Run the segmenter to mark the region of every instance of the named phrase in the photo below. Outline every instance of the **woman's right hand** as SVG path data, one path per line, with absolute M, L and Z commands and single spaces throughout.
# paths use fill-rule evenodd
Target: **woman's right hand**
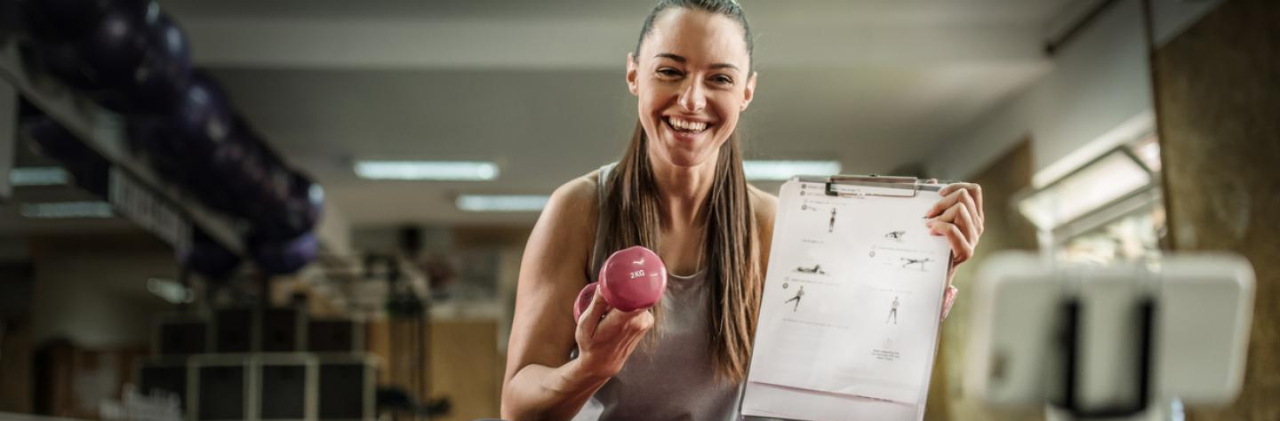
M 579 352 L 578 360 L 581 368 L 588 377 L 601 380 L 610 378 L 619 372 L 636 347 L 653 327 L 655 323 L 654 315 L 647 309 L 640 309 L 629 312 L 624 312 L 611 307 L 603 298 L 598 287 L 593 299 L 578 321 L 575 336 Z

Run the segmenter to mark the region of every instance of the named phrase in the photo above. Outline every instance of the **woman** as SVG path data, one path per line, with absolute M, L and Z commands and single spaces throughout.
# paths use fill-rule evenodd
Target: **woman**
M 738 393 L 747 368 L 776 209 L 776 198 L 746 184 L 739 143 L 734 132 L 741 112 L 750 105 L 757 82 L 751 61 L 752 35 L 739 5 L 733 0 L 663 0 L 645 21 L 636 50 L 626 58 L 626 84 L 638 101 L 638 123 L 623 160 L 564 184 L 554 193 L 531 234 L 522 263 L 502 401 L 502 418 L 513 420 L 552 419 L 734 420 Z M 577 322 L 572 317 L 572 306 L 580 289 L 594 278 L 605 258 L 613 252 L 639 243 L 658 252 L 671 274 L 666 294 L 655 310 L 612 311 L 598 293 Z M 922 222 L 950 240 L 957 265 L 969 258 L 982 230 L 981 197 L 977 185 L 951 185 L 942 190 L 943 197 Z M 948 305 L 955 294 L 948 288 Z

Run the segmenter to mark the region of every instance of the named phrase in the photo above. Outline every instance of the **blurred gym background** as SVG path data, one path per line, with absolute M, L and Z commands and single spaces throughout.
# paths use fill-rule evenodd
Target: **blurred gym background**
M 410 1 L 2 0 L 0 12 L 0 419 L 280 420 L 469 419 L 496 416 L 521 250 L 548 194 L 559 184 L 619 157 L 635 121 L 635 103 L 623 85 L 624 60 L 652 3 L 645 1 Z M 984 186 L 988 227 L 977 256 L 955 280 L 962 292 L 989 253 L 1006 249 L 1038 250 L 1065 260 L 1107 264 L 1169 251 L 1230 250 L 1253 262 L 1259 282 L 1245 388 L 1234 406 L 1190 412 L 1195 420 L 1278 420 L 1280 389 L 1280 226 L 1270 214 L 1280 206 L 1280 78 L 1280 4 L 1271 0 L 818 0 L 778 2 L 743 0 L 756 33 L 759 91 L 742 124 L 753 184 L 772 192 L 792 173 L 878 173 L 974 181 Z M 930 420 L 1039 419 L 1040 413 L 990 412 L 962 392 L 960 382 L 968 312 L 963 293 L 944 329 L 928 405 Z

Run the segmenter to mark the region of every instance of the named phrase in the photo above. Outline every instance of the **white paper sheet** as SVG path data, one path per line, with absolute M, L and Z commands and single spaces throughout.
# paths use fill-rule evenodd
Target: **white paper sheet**
M 924 214 L 941 198 L 935 190 L 921 190 L 913 197 L 882 197 L 875 194 L 903 195 L 903 190 L 880 187 L 855 187 L 867 195 L 852 197 L 827 196 L 824 184 L 793 181 L 786 183 L 781 190 L 771 256 L 743 408 L 743 414 L 799 419 L 848 419 L 909 420 L 921 417 L 935 350 L 940 309 L 951 251 L 945 238 L 929 235 Z M 837 414 L 877 414 L 873 418 L 837 416 Z
M 924 404 L 908 404 L 846 395 L 818 392 L 757 383 L 748 383 L 745 388 L 745 397 L 742 409 L 743 414 L 751 416 L 782 419 L 828 421 L 871 421 L 894 420 L 920 420 L 923 416 Z

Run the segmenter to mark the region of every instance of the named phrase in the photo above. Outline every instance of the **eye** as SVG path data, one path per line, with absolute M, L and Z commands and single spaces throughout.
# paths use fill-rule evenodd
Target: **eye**
M 677 78 L 683 76 L 683 72 L 673 68 L 667 67 L 656 69 L 656 73 L 660 76 L 666 78 Z
M 717 84 L 724 85 L 728 86 L 733 84 L 734 82 L 732 78 L 726 75 L 716 75 L 711 78 L 712 82 Z

